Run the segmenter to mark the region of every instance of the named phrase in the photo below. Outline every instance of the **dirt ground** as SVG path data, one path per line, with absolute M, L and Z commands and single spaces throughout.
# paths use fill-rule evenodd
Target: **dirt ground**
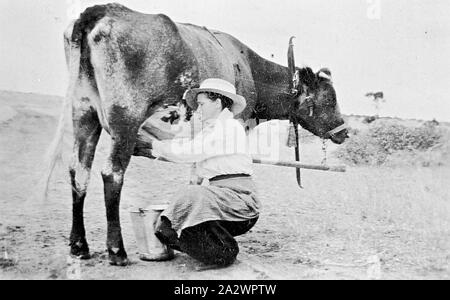
M 59 163 L 52 179 L 48 198 L 45 202 L 38 199 L 36 184 L 42 175 L 44 153 L 53 136 L 60 107 L 60 98 L 1 92 L 0 97 L 0 222 L 0 279 L 253 279 L 450 279 L 450 192 L 448 182 L 450 168 L 349 168 L 345 174 L 303 170 L 304 189 L 298 189 L 294 169 L 255 165 L 255 177 L 263 207 L 262 214 L 256 226 L 247 234 L 238 238 L 240 249 L 238 260 L 233 266 L 220 270 L 196 271 L 197 262 L 182 253 L 177 253 L 175 259 L 169 262 L 152 263 L 140 261 L 129 214 L 132 209 L 169 201 L 171 195 L 188 181 L 189 171 L 182 166 L 140 158 L 133 158 L 127 173 L 121 203 L 121 218 L 125 245 L 132 264 L 124 268 L 108 266 L 106 250 L 106 221 L 100 172 L 109 138 L 104 132 L 97 152 L 85 207 L 85 221 L 88 240 L 93 258 L 84 262 L 69 258 L 68 238 L 71 224 L 71 197 L 66 167 Z M 309 163 L 318 163 L 322 159 L 320 141 L 310 141 L 303 148 L 303 159 Z M 64 151 L 64 161 L 68 161 L 71 147 L 68 139 Z M 284 148 L 285 159 L 290 159 L 293 153 Z

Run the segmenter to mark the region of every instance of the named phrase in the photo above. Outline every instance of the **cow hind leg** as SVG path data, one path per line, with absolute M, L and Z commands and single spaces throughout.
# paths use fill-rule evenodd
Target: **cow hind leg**
M 70 236 L 70 240 L 71 254 L 83 259 L 87 259 L 90 257 L 88 243 L 87 244 L 84 222 L 83 211 L 86 194 L 96 147 L 102 130 L 97 114 L 93 108 L 83 109 L 83 110 L 74 108 L 73 120 L 74 132 L 74 140 L 73 157 L 70 169 L 73 205 L 72 203 L 72 228 Z
M 120 204 L 121 192 L 124 180 L 124 175 L 134 152 L 139 125 L 140 123 L 131 124 L 121 116 L 116 114 L 113 122 L 109 122 L 114 125 L 111 129 L 111 145 L 105 167 L 102 171 L 102 175 L 104 184 L 105 201 L 107 220 L 107 246 L 109 257 L 109 261 L 111 265 L 124 266 L 129 263 L 125 249 L 122 237 L 119 212 Z

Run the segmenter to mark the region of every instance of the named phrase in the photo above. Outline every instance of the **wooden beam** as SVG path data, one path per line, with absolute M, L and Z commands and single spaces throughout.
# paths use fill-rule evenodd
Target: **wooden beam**
M 258 164 L 271 165 L 285 167 L 290 167 L 300 169 L 306 169 L 323 171 L 340 172 L 346 172 L 346 166 L 338 166 L 316 165 L 310 165 L 292 161 L 273 161 L 254 158 L 253 159 L 253 163 Z

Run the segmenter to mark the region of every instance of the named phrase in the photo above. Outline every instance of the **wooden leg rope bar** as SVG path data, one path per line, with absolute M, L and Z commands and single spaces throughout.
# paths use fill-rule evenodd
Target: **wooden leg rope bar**
M 313 165 L 303 164 L 299 162 L 285 161 L 273 161 L 261 159 L 253 158 L 253 163 L 258 164 L 274 165 L 275 166 L 288 167 L 300 169 L 306 169 L 322 171 L 341 172 L 346 172 L 346 166 L 337 166 L 317 165 Z

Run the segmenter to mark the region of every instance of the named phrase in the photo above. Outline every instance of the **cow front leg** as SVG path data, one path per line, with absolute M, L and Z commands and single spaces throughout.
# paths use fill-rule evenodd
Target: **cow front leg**
M 74 145 L 72 162 L 69 169 L 70 173 L 72 192 L 72 227 L 70 237 L 70 254 L 83 259 L 90 259 L 88 244 L 86 238 L 83 213 L 84 204 L 92 165 L 96 148 L 102 129 L 96 112 L 92 109 L 78 110 L 74 108 L 73 120 L 74 134 Z
M 115 137 L 113 135 L 112 141 L 111 152 L 102 173 L 104 184 L 105 201 L 107 220 L 107 246 L 109 257 L 110 265 L 124 266 L 128 264 L 127 254 L 125 250 L 121 232 L 120 217 L 119 213 L 121 192 L 124 180 L 124 175 L 130 161 L 134 149 L 136 132 L 127 136 Z

